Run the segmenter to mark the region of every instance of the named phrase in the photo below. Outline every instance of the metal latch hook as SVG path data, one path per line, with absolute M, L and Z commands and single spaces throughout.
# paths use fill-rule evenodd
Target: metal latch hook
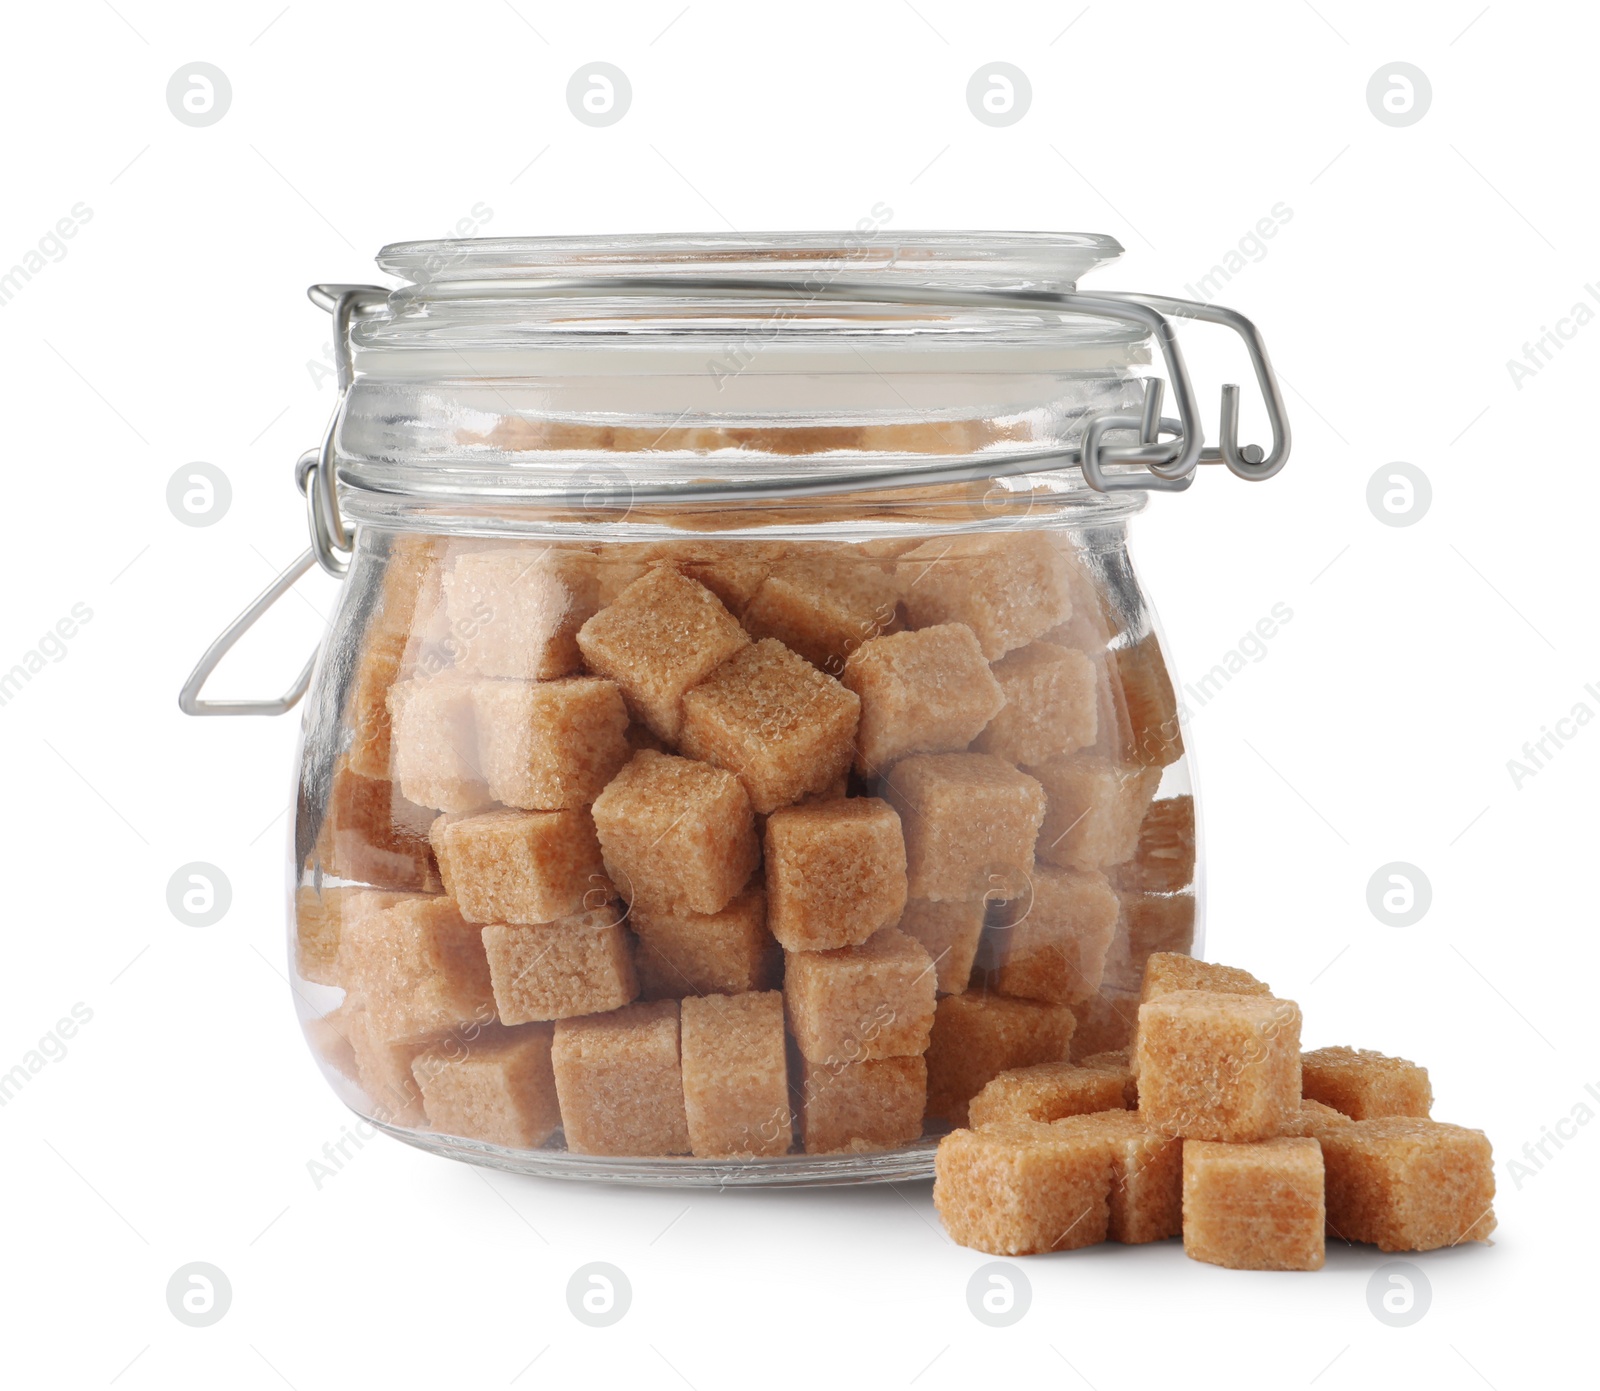
M 181 689 L 178 702 L 184 714 L 194 716 L 232 715 L 255 716 L 274 716 L 286 713 L 296 705 L 308 688 L 318 655 L 314 652 L 289 689 L 280 697 L 267 700 L 203 700 L 199 693 L 222 659 L 253 624 L 317 562 L 314 552 L 309 548 L 283 570 L 209 646 Z

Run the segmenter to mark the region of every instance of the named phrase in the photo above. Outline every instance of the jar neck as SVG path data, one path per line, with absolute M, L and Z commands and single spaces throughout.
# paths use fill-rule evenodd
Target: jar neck
M 996 479 L 937 489 L 906 489 L 816 497 L 777 497 L 765 500 L 667 505 L 589 488 L 575 478 L 570 496 L 534 501 L 350 488 L 342 492 L 345 516 L 361 528 L 481 537 L 514 537 L 615 542 L 647 542 L 697 534 L 732 540 L 851 540 L 1045 528 L 1118 530 L 1147 504 L 1144 492 L 1099 493 L 1081 486 L 1057 492 L 1045 487 L 1001 487 Z

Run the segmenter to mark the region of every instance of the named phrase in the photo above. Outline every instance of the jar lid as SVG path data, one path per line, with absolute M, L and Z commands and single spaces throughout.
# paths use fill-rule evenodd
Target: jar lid
M 1121 254 L 1115 239 L 1085 234 L 856 233 L 493 239 L 407 243 L 384 248 L 377 264 L 406 282 L 388 294 L 381 314 L 357 320 L 352 337 L 358 373 L 388 380 L 630 377 L 624 411 L 649 409 L 650 382 L 670 378 L 672 405 L 702 421 L 739 420 L 755 426 L 780 407 L 792 414 L 896 413 L 895 403 L 868 404 L 884 389 L 862 390 L 849 381 L 879 372 L 924 376 L 931 361 L 946 373 L 1092 367 L 1148 362 L 1147 330 L 1138 324 L 1061 313 L 1047 305 L 1002 307 L 988 300 L 995 292 L 1071 292 L 1079 276 Z M 795 376 L 829 378 L 796 397 Z M 712 384 L 715 396 L 701 401 L 692 389 L 697 376 Z M 916 412 L 920 404 L 909 399 L 897 413 Z
M 492 239 L 403 243 L 384 249 L 378 265 L 405 281 L 399 287 L 313 286 L 313 298 L 334 311 L 342 399 L 319 461 L 343 486 L 366 494 L 567 505 L 577 489 L 586 500 L 612 491 L 634 503 L 710 505 L 1015 479 L 1006 488 L 1026 496 L 1186 488 L 1198 462 L 1224 462 L 1243 477 L 1270 477 L 1287 457 L 1288 435 L 1276 384 L 1255 328 L 1228 309 L 1156 296 L 1077 291 L 1078 278 L 1121 253 L 1116 240 L 1095 234 L 894 232 L 870 218 L 852 232 Z M 1238 388 L 1224 387 L 1220 446 L 1206 448 L 1172 316 L 1220 322 L 1245 338 L 1273 428 L 1272 454 L 1236 443 Z M 1171 390 L 1175 417 L 1161 415 L 1162 390 Z M 1165 378 L 1147 370 L 1159 354 Z

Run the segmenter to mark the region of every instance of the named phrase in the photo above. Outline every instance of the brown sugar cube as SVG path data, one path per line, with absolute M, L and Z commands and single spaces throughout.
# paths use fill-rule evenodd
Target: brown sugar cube
M 1180 990 L 1141 1004 L 1136 1047 L 1140 1113 L 1152 1127 L 1189 1139 L 1247 1142 L 1270 1138 L 1299 1116 L 1300 1104 L 1300 1011 L 1294 1003 L 1269 997 Z
M 446 672 L 456 672 L 465 654 L 466 644 L 475 635 L 479 622 L 493 616 L 485 604 L 472 619 L 465 622 L 452 622 L 444 600 L 444 578 L 452 567 L 452 554 L 477 547 L 477 543 L 440 540 L 436 561 L 420 584 L 407 639 L 403 675 L 430 678 Z
M 766 928 L 766 897 L 759 884 L 745 890 L 717 913 L 661 912 L 634 905 L 628 917 L 637 939 L 635 961 L 643 999 L 653 999 L 710 994 L 738 994 L 766 989 L 781 973 L 781 951 Z
M 1054 1121 L 1064 1117 L 1125 1108 L 1122 1078 L 1109 1071 L 1075 1066 L 1065 1061 L 1005 1071 L 990 1081 L 968 1104 L 969 1124 L 976 1127 L 1009 1120 Z
M 846 1063 L 801 1061 L 800 1113 L 803 1144 L 806 1153 L 864 1153 L 891 1150 L 920 1139 L 927 1091 L 928 1070 L 923 1057 L 914 1055 Z
M 1141 993 L 1141 1003 L 1179 991 L 1209 991 L 1222 993 L 1267 996 L 1271 994 L 1270 987 L 1243 969 L 1200 960 L 1183 953 L 1153 953 L 1146 962 Z
M 993 666 L 993 674 L 1006 702 L 978 737 L 974 747 L 1020 765 L 1033 765 L 1092 746 L 1097 738 L 1097 674 L 1093 663 L 1082 651 L 1039 641 L 1011 652 Z
M 558 810 L 591 804 L 632 753 L 627 740 L 628 715 L 618 687 L 611 681 L 593 678 L 570 678 L 545 682 L 485 681 L 476 683 L 473 694 L 481 768 L 495 801 L 520 809 Z
M 994 934 L 997 963 L 996 987 L 1011 996 L 1068 1004 L 1084 1001 L 1099 991 L 1106 956 L 1117 929 L 1121 904 L 1101 873 L 1082 872 L 1037 866 L 1030 879 L 1030 894 L 998 905 Z
M 1267 985 L 1242 969 L 1198 960 L 1183 953 L 1157 952 L 1149 955 L 1144 964 L 1138 999 L 1140 1004 L 1174 992 L 1195 990 L 1247 995 L 1270 996 L 1271 992 Z M 1138 1026 L 1136 1013 L 1129 1045 L 1130 1059 L 1136 1075 L 1139 1067 L 1137 1045 Z
M 737 653 L 684 697 L 680 745 L 683 752 L 734 772 L 745 786 L 755 811 L 766 814 L 828 788 L 847 772 L 852 761 L 860 704 L 856 695 L 774 639 L 763 639 Z
M 906 853 L 899 817 L 889 804 L 877 798 L 843 798 L 778 809 L 767 819 L 764 838 L 765 866 L 770 931 L 790 953 L 858 945 L 899 919 L 907 900 Z
M 489 969 L 478 928 L 464 921 L 449 897 L 406 896 L 387 906 L 343 918 L 336 970 L 349 995 L 362 1004 L 373 1038 L 387 1040 L 416 1038 L 468 1021 L 487 1022 L 495 1017 Z
M 1082 1068 L 1113 1074 L 1122 1088 L 1123 1104 L 1127 1109 L 1136 1110 L 1138 1105 L 1137 1080 L 1132 1070 L 1126 1049 L 1116 1049 L 1082 1056 L 1074 1060 L 1075 1065 Z
M 1034 847 L 1045 812 L 1045 795 L 1038 782 L 1001 760 L 985 754 L 953 753 L 912 756 L 895 765 L 887 780 L 885 795 L 900 814 L 906 840 L 910 896 L 938 900 L 1017 897 L 1025 888 L 1034 862 Z
M 1187 955 L 1194 942 L 1196 920 L 1196 899 L 1192 893 L 1158 894 L 1139 892 L 1119 893 L 1123 927 L 1129 945 L 1130 955 L 1142 965 L 1157 953 Z
M 843 667 L 841 682 L 860 697 L 861 712 L 854 766 L 863 773 L 884 769 L 907 754 L 963 751 L 991 721 L 1002 715 L 1006 698 L 986 663 L 973 632 L 962 624 L 945 624 L 873 638 L 856 647 Z
M 1183 1142 L 1182 1179 L 1182 1231 L 1185 1253 L 1193 1259 L 1233 1269 L 1262 1270 L 1315 1270 L 1323 1267 L 1325 1251 L 1324 1162 L 1317 1140 L 1285 1136 L 1243 1145 L 1187 1139 Z
M 1119 990 L 1136 992 L 1141 988 L 1145 966 L 1151 955 L 1158 953 L 1188 953 L 1193 946 L 1196 924 L 1196 900 L 1193 894 L 1152 894 L 1133 891 L 1118 891 L 1121 913 L 1118 930 L 1107 956 L 1102 984 L 1109 984 Z
M 391 906 L 409 896 L 402 893 L 347 886 L 325 885 L 319 889 L 311 884 L 297 888 L 295 898 L 296 940 L 295 965 L 301 979 L 325 985 L 341 985 L 336 962 L 344 920 L 363 911 L 373 911 Z
M 1137 993 L 1124 991 L 1104 986 L 1098 994 L 1074 1007 L 1078 1022 L 1073 1037 L 1072 1060 L 1080 1062 L 1090 1057 L 1114 1050 L 1122 1051 L 1128 1048 L 1135 1033 L 1139 1000 Z
M 1137 993 L 1143 967 L 1133 957 L 1125 930 L 1120 925 L 1106 958 L 1099 992 Z
M 1178 1236 L 1182 1230 L 1182 1158 L 1184 1142 L 1151 1129 L 1132 1111 L 1112 1109 L 1057 1121 L 1056 1128 L 1077 1131 L 1097 1139 L 1107 1147 L 1112 1167 L 1107 1239 L 1124 1244 L 1143 1244 Z
M 889 630 L 897 618 L 895 582 L 876 561 L 845 549 L 820 549 L 791 554 L 777 561 L 743 612 L 744 625 L 754 638 L 774 638 L 829 674 L 840 675 L 849 656 L 868 641 Z
M 1137 760 L 1128 755 L 1125 711 L 1114 688 L 1114 668 L 1110 654 L 1089 654 L 1095 670 L 1096 684 L 1096 738 L 1092 745 L 1083 751 L 1119 764 L 1139 766 Z
M 479 760 L 471 684 L 446 675 L 402 681 L 390 690 L 388 698 L 392 721 L 392 759 L 394 779 L 404 797 L 413 803 L 446 812 L 472 812 L 493 804 Z
M 565 811 L 533 812 L 502 810 L 459 818 L 439 817 L 432 834 L 445 884 L 468 922 L 544 923 L 585 908 L 603 907 L 615 894 L 605 872 L 594 824 L 588 809 L 580 807 Z
M 593 909 L 539 924 L 494 923 L 482 928 L 482 942 L 488 960 L 497 1012 L 502 1023 L 518 1024 L 602 1013 L 631 1002 L 638 993 L 637 980 L 620 908 Z
M 1284 1135 L 1319 1137 L 1324 1131 L 1333 1126 L 1354 1124 L 1349 1116 L 1317 1101 L 1302 1100 L 1299 1114 L 1286 1123 L 1282 1131 Z
M 316 849 L 325 874 L 397 891 L 436 892 L 441 884 L 427 834 L 436 813 L 401 796 L 392 781 L 364 777 L 351 771 L 347 757 L 335 762 Z
M 677 1155 L 690 1153 L 681 1060 L 679 1003 L 673 999 L 632 1004 L 610 1012 L 560 1020 L 555 1027 L 552 1058 L 566 1144 L 572 1153 L 623 1156 Z
M 899 560 L 900 594 L 914 629 L 952 622 L 964 623 L 975 632 L 986 658 L 992 662 L 1039 637 L 1068 618 L 1071 608 L 1066 556 L 1039 530 L 1018 530 L 995 535 L 971 534 L 934 538 L 905 553 Z
M 610 549 L 603 556 L 599 571 L 601 603 L 608 604 L 628 585 L 652 568 L 670 568 L 708 588 L 735 617 L 742 613 L 787 547 L 769 542 L 698 540 L 676 540 L 633 547 Z
M 694 541 L 665 543 L 669 562 L 682 573 L 709 588 L 734 615 L 742 615 L 778 560 L 787 553 L 787 547 L 777 543 L 753 541 Z
M 1335 1046 L 1302 1053 L 1302 1093 L 1307 1098 L 1322 1102 L 1357 1120 L 1391 1116 L 1428 1117 L 1433 1098 L 1427 1069 L 1403 1059 L 1390 1057 L 1374 1051 Z
M 598 606 L 598 556 L 592 544 L 531 542 L 516 551 L 482 540 L 452 541 L 449 558 L 420 599 L 407 650 L 407 674 L 422 678 L 448 673 L 466 679 L 549 680 L 580 673 L 583 667 L 575 645 L 575 631 Z M 525 634 L 515 631 L 523 609 L 533 611 Z
M 790 1029 L 803 1056 L 813 1062 L 845 1062 L 920 1054 L 926 1050 L 935 1012 L 935 979 L 932 961 L 919 942 L 894 928 L 885 928 L 861 945 L 823 951 L 788 952 L 785 963 L 784 994 Z
M 1113 650 L 1110 658 L 1112 695 L 1120 716 L 1121 756 L 1126 761 L 1158 769 L 1177 761 L 1183 755 L 1182 720 L 1172 682 L 1155 633 L 1150 634 L 1131 646 Z
M 351 684 L 345 719 L 352 733 L 348 754 L 351 768 L 362 775 L 377 779 L 390 777 L 392 752 L 392 718 L 388 699 L 391 689 L 399 682 L 407 649 L 407 634 L 403 631 L 368 628 L 362 639 L 354 678 Z
M 1086 555 L 1066 551 L 1062 556 L 1064 563 L 1064 576 L 1071 603 L 1071 611 L 1065 623 L 1048 631 L 1044 639 L 1059 646 L 1072 647 L 1091 655 L 1102 653 L 1119 630 L 1119 623 L 1091 570 L 1091 562 Z
M 351 1034 L 349 1017 L 357 1007 L 347 1001 L 326 1014 L 302 1020 L 303 1032 L 315 1056 L 340 1075 L 353 1081 L 358 1081 L 358 1071 Z
M 585 551 L 541 545 L 512 548 L 463 551 L 444 578 L 445 609 L 452 624 L 473 634 L 464 644 L 461 669 L 477 676 L 523 680 L 545 680 L 579 672 L 583 662 L 578 643 L 578 631 L 596 610 L 598 602 L 594 555 Z
M 782 994 L 772 991 L 683 999 L 681 1009 L 683 1086 L 691 1153 L 702 1158 L 770 1157 L 787 1153 L 792 1142 L 793 1120 L 788 1089 Z
M 547 1023 L 511 1029 L 484 1030 L 470 1040 L 452 1038 L 418 1054 L 410 1063 L 430 1130 L 515 1149 L 532 1149 L 541 1146 L 561 1123 L 550 1056 L 554 1029 Z
M 432 1039 L 426 1034 L 414 1037 L 394 1038 L 376 1024 L 368 1010 L 361 1006 L 348 1004 L 340 1010 L 343 1030 L 350 1046 L 358 1084 L 369 1100 L 374 1118 L 385 1123 L 405 1127 L 419 1127 L 426 1123 L 421 1095 L 411 1071 L 411 1059 L 430 1045 Z
M 1327 1218 L 1329 1230 L 1346 1240 L 1370 1243 L 1387 1252 L 1432 1250 L 1469 1241 L 1486 1241 L 1497 1224 L 1492 1205 L 1495 1191 L 1491 1146 L 1483 1132 L 1416 1117 L 1383 1117 L 1323 1127 L 1316 1132 L 1327 1171 Z
M 901 931 L 917 939 L 934 960 L 938 992 L 943 994 L 960 993 L 967 988 L 985 921 L 985 902 L 980 899 L 942 901 L 909 899 L 897 925 Z
M 1193 884 L 1196 859 L 1196 830 L 1194 797 L 1185 795 L 1155 799 L 1141 823 L 1133 856 L 1109 873 L 1114 886 L 1122 890 L 1172 894 L 1184 891 Z
M 593 805 L 593 814 L 606 867 L 625 900 L 652 911 L 718 913 L 744 888 L 760 858 L 750 801 L 737 777 L 708 763 L 642 750 L 620 771 Z
M 1080 754 L 1054 758 L 1029 770 L 1044 788 L 1048 810 L 1038 840 L 1037 855 L 1046 862 L 1068 868 L 1095 869 L 1123 862 L 1135 854 L 1139 830 L 1160 779 L 1160 770 L 1117 764 L 1094 755 Z
M 1081 600 L 1074 585 L 1072 611 L 1067 621 L 1047 631 L 1041 639 L 1057 646 L 1069 648 L 1082 652 L 1096 665 L 1098 682 L 1102 682 L 1109 694 L 1109 684 L 1100 659 L 1115 633 L 1115 628 L 1097 602 Z M 1107 702 L 1097 701 L 1099 713 L 1114 713 L 1114 706 Z M 1107 731 L 1101 729 L 1100 737 Z
M 679 737 L 684 694 L 751 641 L 747 633 L 710 590 L 671 567 L 649 570 L 582 626 L 577 641 L 590 668 L 616 682 L 634 714 L 661 738 L 672 741 Z
M 441 548 L 436 538 L 396 534 L 389 539 L 377 601 L 362 638 L 346 718 L 352 734 L 348 755 L 350 768 L 355 774 L 374 779 L 388 779 L 391 767 L 391 721 L 386 695 L 402 674 L 408 650 L 408 639 L 424 590 L 437 581 Z
M 1000 1123 L 977 1130 L 959 1129 L 941 1139 L 935 1158 L 934 1204 L 948 1233 L 958 1244 L 997 1255 L 1020 1255 L 1081 1248 L 1105 1241 L 1108 1231 L 1112 1168 L 1109 1147 L 1100 1135 L 1084 1129 L 1023 1120 Z
M 995 1077 L 1008 1070 L 1067 1059 L 1075 1022 L 1072 1010 L 1062 1006 L 993 995 L 965 994 L 940 997 L 928 1048 L 928 1114 L 964 1126 L 968 1120 L 968 1103 Z

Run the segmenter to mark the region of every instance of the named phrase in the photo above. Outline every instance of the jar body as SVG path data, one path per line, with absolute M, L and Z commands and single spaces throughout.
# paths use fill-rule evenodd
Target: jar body
M 414 1144 L 525 1172 L 658 1183 L 852 1182 L 930 1174 L 937 1135 L 966 1122 L 969 1100 L 1000 1070 L 1109 1053 L 1127 1044 L 1144 960 L 1153 951 L 1196 951 L 1200 924 L 1194 791 L 1171 677 L 1126 548 L 1127 504 L 1007 510 L 1003 518 L 790 514 L 789 525 L 721 531 L 649 523 L 462 528 L 364 526 L 311 692 L 304 729 L 292 862 L 291 951 L 304 1026 L 325 1074 L 353 1110 Z

